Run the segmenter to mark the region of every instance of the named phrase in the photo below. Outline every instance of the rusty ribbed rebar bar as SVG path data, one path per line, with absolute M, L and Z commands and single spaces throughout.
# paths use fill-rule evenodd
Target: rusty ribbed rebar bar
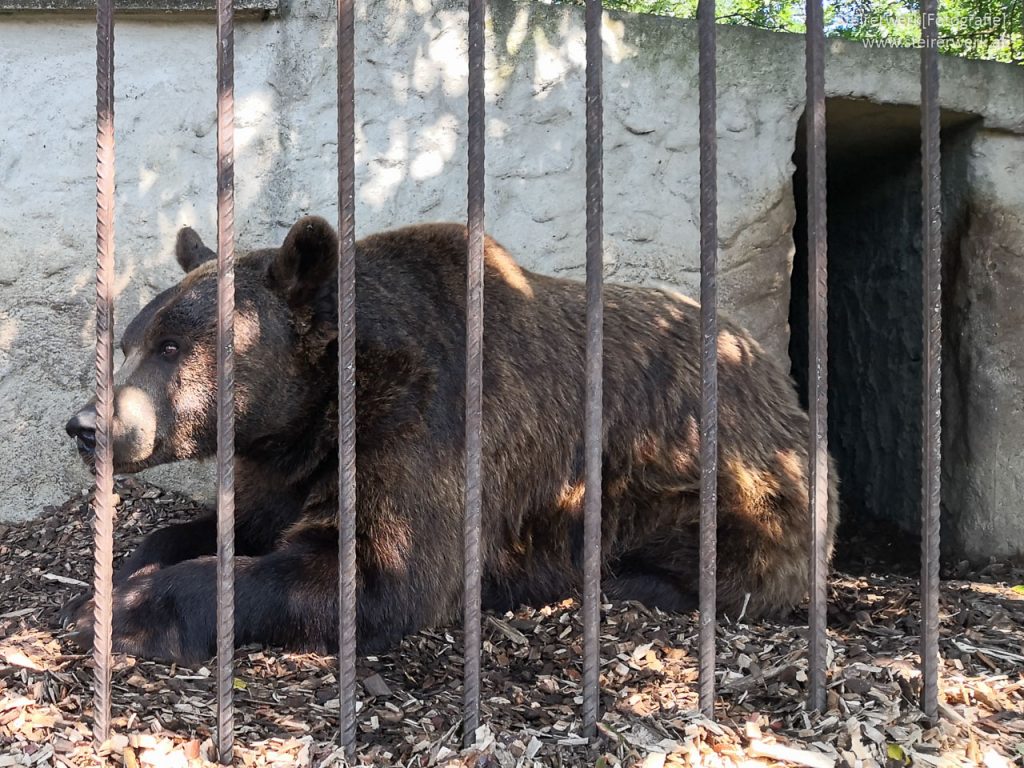
M 938 715 L 938 668 L 939 548 L 940 524 L 941 415 L 941 191 L 937 0 L 922 0 L 921 11 L 922 38 L 921 67 L 922 219 L 923 327 L 922 526 L 921 627 L 922 710 L 933 721 Z
M 811 520 L 809 638 L 809 707 L 824 712 L 826 699 L 827 647 L 826 540 L 828 521 L 828 451 L 827 428 L 828 405 L 827 386 L 827 256 L 826 195 L 826 122 L 824 84 L 824 26 L 822 0 L 807 0 L 806 69 L 806 121 L 808 241 L 809 329 L 810 392 L 809 397 L 810 442 L 809 447 L 809 513 Z
M 96 741 L 101 744 L 110 737 L 111 685 L 113 519 L 115 513 L 113 495 L 113 464 L 111 430 L 113 419 L 113 318 L 115 167 L 114 114 L 114 57 L 113 0 L 97 0 L 97 205 L 96 231 L 97 245 L 96 306 L 96 409 L 97 413 L 95 467 L 96 486 L 94 498 L 95 527 L 94 540 L 94 639 L 93 656 L 95 668 L 94 724 Z
M 469 0 L 468 30 L 468 223 L 466 327 L 465 475 L 464 562 L 464 739 L 467 746 L 473 743 L 479 722 L 481 616 L 482 423 L 483 295 L 484 286 L 485 96 L 484 86 L 485 0 Z
M 585 735 L 593 737 L 600 714 L 599 709 L 601 567 L 603 388 L 603 191 L 602 16 L 601 0 L 587 0 L 585 14 L 586 56 L 586 303 L 585 490 L 584 523 L 583 614 L 584 646 L 583 671 L 583 722 Z
M 354 0 L 338 0 L 337 36 L 338 98 L 338 184 L 339 206 L 338 313 L 339 502 L 339 741 L 350 763 L 355 756 L 356 736 L 356 615 L 357 608 L 355 528 L 356 522 L 355 405 L 355 219 Z
M 699 114 L 700 208 L 701 381 L 700 448 L 701 474 L 700 498 L 699 653 L 699 706 L 705 717 L 713 718 L 715 693 L 715 656 L 717 573 L 717 483 L 718 461 L 718 375 L 717 260 L 718 254 L 717 221 L 716 46 L 714 0 L 700 0 L 698 5 Z
M 231 764 L 233 748 L 234 565 L 234 278 L 234 108 L 233 9 L 232 0 L 218 0 L 216 29 L 217 43 L 217 267 L 218 291 L 217 332 L 217 719 L 217 747 L 221 764 Z

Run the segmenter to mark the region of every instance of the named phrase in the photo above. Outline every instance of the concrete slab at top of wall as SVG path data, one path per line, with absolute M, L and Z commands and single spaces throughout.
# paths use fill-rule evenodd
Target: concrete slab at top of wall
M 0 16 L 0 96 L 8 126 L 0 136 L 0 227 L 6 255 L 0 262 L 0 415 L 7 437 L 0 445 L 0 519 L 29 517 L 88 483 L 60 426 L 90 390 L 94 247 L 94 26 L 87 17 Z M 212 239 L 215 219 L 214 43 L 212 18 L 124 18 L 116 22 L 118 328 L 158 291 L 178 278 L 171 251 L 176 229 L 188 223 Z M 583 32 L 581 8 L 491 0 L 488 40 L 488 229 L 532 269 L 581 277 L 584 251 Z M 671 284 L 692 293 L 697 287 L 697 121 L 695 29 L 693 23 L 614 13 L 605 16 L 606 268 L 610 280 Z M 465 5 L 391 0 L 357 5 L 357 224 L 360 233 L 421 220 L 460 219 L 465 216 Z M 803 107 L 802 38 L 724 26 L 719 35 L 720 224 L 723 304 L 781 357 L 785 355 L 794 209 L 792 190 L 794 132 Z M 236 27 L 237 229 L 240 249 L 278 242 L 294 219 L 307 212 L 336 216 L 334 3 L 329 0 L 296 0 L 278 17 Z M 917 52 L 867 50 L 855 43 L 829 42 L 828 93 L 888 102 L 917 101 Z M 1019 69 L 943 60 L 945 106 L 982 115 L 987 125 L 1019 132 L 1024 91 Z M 187 467 L 157 470 L 150 477 L 202 494 L 211 481 L 209 471 Z

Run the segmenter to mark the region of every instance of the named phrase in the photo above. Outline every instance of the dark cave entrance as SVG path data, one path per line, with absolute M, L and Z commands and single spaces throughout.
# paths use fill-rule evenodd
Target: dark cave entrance
M 833 99 L 827 101 L 829 437 L 840 475 L 842 517 L 835 565 L 855 573 L 877 566 L 896 571 L 919 569 L 922 331 L 920 110 L 917 106 L 881 105 L 861 100 Z M 797 214 L 794 232 L 795 250 L 790 311 L 792 371 L 804 406 L 807 402 L 808 335 L 805 121 L 801 117 L 796 141 L 794 187 Z M 964 193 L 972 115 L 942 113 L 943 249 L 944 273 L 954 270 L 959 258 L 959 234 L 965 214 Z

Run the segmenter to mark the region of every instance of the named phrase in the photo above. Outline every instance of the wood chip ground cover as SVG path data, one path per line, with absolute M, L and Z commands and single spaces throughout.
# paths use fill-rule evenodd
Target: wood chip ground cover
M 602 715 L 599 738 L 589 742 L 580 736 L 581 638 L 577 602 L 570 600 L 538 610 L 485 616 L 481 727 L 471 750 L 460 747 L 461 635 L 455 628 L 429 630 L 409 638 L 394 653 L 359 659 L 359 764 L 387 766 L 602 766 L 894 766 L 1024 765 L 1024 593 L 1024 570 L 996 562 L 972 574 L 961 568 L 942 584 L 942 718 L 935 726 L 925 722 L 917 706 L 917 583 L 906 576 L 833 576 L 830 585 L 830 673 L 827 712 L 806 712 L 806 628 L 799 624 L 723 622 L 720 629 L 717 723 L 696 714 L 696 616 L 667 615 L 632 604 L 605 605 L 602 644 Z M 28 523 L 0 527 L 0 766 L 123 766 L 130 768 L 211 766 L 215 683 L 212 668 L 186 669 L 118 656 L 114 677 L 114 737 L 99 756 L 90 743 L 92 664 L 55 627 L 56 610 L 92 577 L 88 496 L 84 494 Z M 248 647 L 236 653 L 236 766 L 343 766 L 335 747 L 337 698 L 335 658 Z M 149 530 L 191 515 L 196 505 L 183 497 L 128 479 L 118 482 L 117 549 L 122 556 Z

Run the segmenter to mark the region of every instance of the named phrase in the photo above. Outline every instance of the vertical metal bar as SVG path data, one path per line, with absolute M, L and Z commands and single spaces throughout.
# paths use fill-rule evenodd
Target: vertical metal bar
M 485 137 L 484 44 L 485 0 L 469 0 L 468 49 L 468 231 L 466 318 L 466 415 L 465 426 L 466 476 L 464 532 L 464 740 L 467 746 L 472 745 L 479 722 L 479 690 L 481 627 L 481 575 L 480 552 L 482 492 L 482 370 L 484 246 L 484 198 L 485 178 L 484 145 Z
M 101 744 L 110 737 L 111 683 L 113 517 L 115 512 L 113 498 L 113 463 L 111 433 L 113 417 L 113 315 L 115 171 L 114 108 L 114 59 L 113 0 L 97 0 L 97 217 L 96 222 L 97 252 L 96 299 L 96 406 L 97 414 L 95 468 L 96 486 L 94 505 L 96 520 L 94 548 L 94 638 L 93 657 L 95 666 L 94 731 L 96 740 Z
M 809 461 L 809 514 L 811 519 L 809 639 L 809 707 L 824 712 L 826 700 L 826 642 L 827 611 L 826 578 L 827 574 L 826 537 L 828 523 L 827 362 L 827 237 L 826 214 L 826 121 L 824 87 L 824 28 L 822 0 L 807 0 L 806 69 L 806 113 L 807 189 L 809 276 L 809 359 L 811 363 L 809 408 L 810 430 Z
M 601 1 L 587 0 L 585 14 L 586 54 L 586 389 L 585 416 L 585 482 L 583 612 L 584 645 L 583 674 L 583 719 L 585 736 L 594 736 L 599 715 L 601 560 L 601 540 L 603 399 L 603 141 Z
M 219 761 L 224 765 L 232 762 L 233 742 L 234 570 L 234 235 L 234 106 L 233 9 L 232 0 L 217 0 L 217 190 L 218 255 L 217 372 L 218 386 L 217 409 L 217 743 Z
M 922 212 L 923 328 L 924 335 L 922 461 L 922 528 L 921 625 L 922 709 L 927 717 L 934 720 L 938 711 L 938 636 L 941 433 L 941 190 L 940 167 L 940 119 L 938 95 L 938 33 L 936 0 L 922 0 L 921 13 L 922 35 L 921 72 Z
M 338 302 L 339 344 L 338 348 L 339 450 L 339 655 L 340 743 L 349 762 L 354 761 L 356 730 L 356 562 L 355 535 L 356 497 L 355 445 L 355 196 L 354 79 L 354 0 L 338 0 L 337 38 L 338 74 L 338 183 L 339 205 Z
M 699 703 L 702 713 L 711 719 L 714 715 L 714 699 L 717 569 L 717 475 L 718 471 L 717 270 L 717 202 L 716 63 L 715 0 L 700 0 L 698 4 L 700 203 L 701 337 L 701 447 L 700 525 L 699 628 Z

